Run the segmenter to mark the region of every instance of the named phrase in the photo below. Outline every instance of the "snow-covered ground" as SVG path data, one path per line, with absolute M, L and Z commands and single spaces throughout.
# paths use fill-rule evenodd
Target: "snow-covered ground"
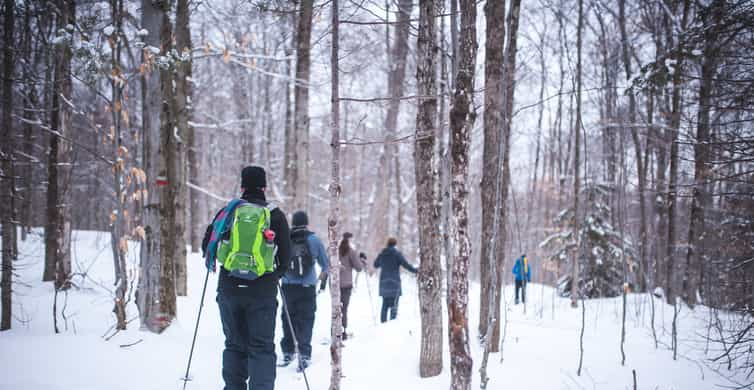
M 106 341 L 104 335 L 110 336 L 114 318 L 112 306 L 113 275 L 108 233 L 74 232 L 74 271 L 87 276 L 75 278 L 78 288 L 57 296 L 60 334 L 54 334 L 52 322 L 53 286 L 41 281 L 44 254 L 42 238 L 39 231 L 21 244 L 15 284 L 13 330 L 0 333 L 0 389 L 29 390 L 180 389 L 185 369 L 205 271 L 199 255 L 189 257 L 189 295 L 178 300 L 178 318 L 162 336 L 139 330 L 138 313 L 133 301 L 128 308 L 129 328 Z M 638 389 L 713 389 L 737 379 L 731 372 L 716 373 L 705 365 L 704 340 L 706 309 L 682 310 L 680 314 L 679 359 L 674 361 L 668 347 L 672 308 L 656 300 L 659 348 L 655 348 L 649 325 L 649 302 L 647 296 L 629 295 L 625 367 L 620 365 L 620 298 L 587 301 L 583 372 L 577 376 L 581 311 L 569 308 L 569 300 L 553 297 L 551 288 L 530 284 L 528 307 L 506 305 L 507 321 L 502 364 L 499 354 L 492 354 L 489 365 L 490 389 L 632 389 L 632 370 L 636 370 Z M 342 389 L 442 389 L 448 387 L 450 373 L 447 345 L 444 372 L 436 378 L 420 379 L 418 373 L 420 323 L 415 281 L 412 276 L 404 275 L 404 295 L 401 300 L 398 320 L 385 324 L 377 324 L 379 302 L 376 277 L 367 282 L 361 274 L 354 289 L 349 316 L 353 338 L 345 341 Z M 191 372 L 193 378 L 187 389 L 222 389 L 221 362 L 223 338 L 214 291 L 216 279 L 211 278 Z M 306 371 L 311 389 L 327 389 L 330 375 L 328 343 L 330 310 L 329 294 L 320 294 L 313 340 L 313 365 Z M 291 367 L 277 370 L 277 389 L 305 389 L 304 378 Z M 478 322 L 479 287 L 471 284 L 470 329 L 474 338 Z M 474 387 L 478 387 L 481 349 L 475 337 L 472 344 Z M 130 266 L 135 273 L 137 247 L 131 247 Z M 513 289 L 509 285 L 505 290 L 507 301 L 511 302 Z M 278 320 L 277 343 L 282 334 Z

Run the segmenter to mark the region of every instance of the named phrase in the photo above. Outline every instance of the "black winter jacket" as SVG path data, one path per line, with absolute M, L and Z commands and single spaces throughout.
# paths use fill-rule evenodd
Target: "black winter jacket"
M 410 272 L 417 273 L 417 269 L 406 261 L 403 255 L 394 246 L 390 246 L 383 249 L 374 262 L 374 268 L 381 268 L 380 276 L 379 295 L 383 297 L 397 297 L 401 295 L 401 287 L 400 268 L 401 266 Z

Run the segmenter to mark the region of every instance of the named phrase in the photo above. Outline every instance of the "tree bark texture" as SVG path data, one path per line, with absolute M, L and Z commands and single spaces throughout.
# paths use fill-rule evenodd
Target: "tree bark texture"
M 676 282 L 674 277 L 675 271 L 675 254 L 677 191 L 677 187 L 679 164 L 679 150 L 678 139 L 681 120 L 682 101 L 682 79 L 685 42 L 683 36 L 679 35 L 674 54 L 675 62 L 672 85 L 672 98 L 670 118 L 670 161 L 670 169 L 668 187 L 668 225 L 665 258 L 666 256 L 666 283 L 665 296 L 668 303 L 673 305 L 677 293 L 675 287 Z M 681 22 L 681 28 L 686 28 L 689 12 L 689 0 L 683 0 L 683 14 Z M 668 32 L 672 47 L 673 33 L 669 24 Z
M 420 264 L 417 280 L 418 285 L 421 323 L 420 376 L 424 378 L 438 375 L 442 372 L 443 363 L 441 293 L 442 295 L 442 273 L 440 257 L 440 239 L 437 227 L 440 223 L 439 206 L 437 201 L 434 168 L 436 163 L 435 142 L 438 134 L 437 123 L 437 76 L 437 62 L 436 25 L 435 16 L 438 12 L 439 8 L 435 0 L 421 0 L 419 4 L 420 11 L 417 44 L 417 81 L 418 95 L 428 98 L 419 98 L 416 119 L 416 130 L 414 148 L 414 166 L 415 172 Z
M 174 135 L 175 159 L 175 180 L 169 180 L 169 185 L 174 186 L 175 196 L 174 204 L 175 210 L 175 230 L 174 253 L 176 288 L 177 296 L 187 296 L 187 246 L 186 240 L 188 188 L 186 184 L 188 168 L 187 163 L 187 149 L 191 146 L 188 142 L 190 133 L 189 124 L 191 113 L 191 43 L 189 21 L 189 7 L 188 0 L 178 0 L 176 9 L 175 30 L 175 52 L 178 57 L 174 58 L 175 68 L 174 118 L 176 131 Z M 193 226 L 189 225 L 192 230 Z
M 340 198 L 341 191 L 340 174 L 340 113 L 339 90 L 339 9 L 338 0 L 332 0 L 332 9 L 331 14 L 332 20 L 331 75 L 331 148 L 332 152 L 330 192 L 330 212 L 328 218 L 328 228 L 330 268 L 329 273 L 332 308 L 331 329 L 331 365 L 330 390 L 339 390 L 342 373 L 341 359 L 343 330 L 342 321 L 342 309 L 340 293 L 340 261 L 338 247 L 339 234 Z
M 580 138 L 582 122 L 581 114 L 582 94 L 582 41 L 583 19 L 583 1 L 579 0 L 578 7 L 577 40 L 576 91 L 576 117 L 574 131 L 575 135 L 574 140 L 574 167 L 573 208 L 573 239 L 575 243 L 575 248 L 573 249 L 572 268 L 571 294 L 570 298 L 571 306 L 575 308 L 578 306 L 577 301 L 579 293 L 579 284 L 580 276 L 579 272 L 580 264 L 580 243 L 579 234 L 580 222 L 578 210 L 580 185 Z
M 474 74 L 477 49 L 476 32 L 476 2 L 472 0 L 462 0 L 459 2 L 461 13 L 461 26 L 458 63 L 452 109 L 450 115 L 451 145 L 452 212 L 453 236 L 455 242 L 452 269 L 452 285 L 448 294 L 449 336 L 451 363 L 451 390 L 469 390 L 471 385 L 472 359 L 469 346 L 468 299 L 470 243 L 469 234 L 468 197 L 468 182 L 470 135 L 475 118 L 473 109 Z
M 642 155 L 642 147 L 641 142 L 636 125 L 637 120 L 636 109 L 636 98 L 633 90 L 629 88 L 626 93 L 629 99 L 629 107 L 628 118 L 631 135 L 634 146 L 638 180 L 638 192 L 640 213 L 639 240 L 638 283 L 638 290 L 641 292 L 646 291 L 647 281 L 647 227 L 646 204 L 645 200 L 646 196 L 646 172 Z M 629 40 L 626 27 L 625 4 L 625 0 L 619 0 L 619 24 L 622 46 L 622 55 L 626 76 L 626 80 L 631 81 L 632 75 Z
M 0 278 L 0 302 L 2 309 L 0 316 L 0 331 L 11 329 L 12 321 L 12 281 L 15 240 L 15 223 L 14 192 L 15 185 L 13 159 L 14 146 L 12 113 L 13 103 L 13 86 L 14 52 L 12 43 L 14 38 L 14 22 L 15 2 L 11 0 L 4 0 L 4 34 L 2 94 L 2 122 L 0 130 L 0 221 L 2 232 L 2 272 Z
M 176 209 L 179 194 L 176 182 L 181 179 L 178 163 L 180 150 L 178 137 L 175 133 L 176 119 L 174 108 L 175 94 L 173 85 L 175 81 L 174 66 L 160 67 L 160 86 L 162 99 L 160 117 L 160 141 L 158 155 L 157 179 L 158 189 L 160 193 L 159 210 L 160 230 L 160 259 L 159 292 L 158 296 L 159 310 L 158 316 L 161 326 L 167 327 L 172 321 L 176 314 L 176 260 L 179 255 L 176 250 L 176 242 L 184 240 L 177 225 L 177 213 L 182 213 L 184 208 Z M 161 5 L 165 7 L 161 10 L 162 21 L 160 36 L 161 47 L 163 56 L 169 56 L 172 49 L 172 27 L 170 19 L 171 0 L 166 0 Z
M 160 211 L 161 195 L 158 183 L 160 160 L 159 150 L 161 143 L 160 124 L 163 96 L 160 83 L 160 71 L 156 65 L 154 55 L 146 48 L 143 52 L 142 63 L 146 71 L 142 75 L 142 95 L 143 167 L 146 177 L 143 211 L 143 222 L 144 236 L 141 243 L 140 270 L 136 299 L 140 314 L 141 326 L 153 332 L 162 332 L 170 323 L 170 319 L 161 315 L 160 298 L 161 250 L 161 233 Z M 143 38 L 146 45 L 159 48 L 161 44 L 160 34 L 163 28 L 165 7 L 150 0 L 142 0 L 142 25 L 149 33 Z
M 294 209 L 298 210 L 307 209 L 309 192 L 309 125 L 310 121 L 309 114 L 309 90 L 311 59 L 311 41 L 313 6 L 314 0 L 302 0 L 299 11 L 296 50 L 296 60 L 294 99 L 294 125 L 295 145 L 294 154 L 291 158 L 291 163 L 296 165 L 290 167 L 290 175 L 287 179 L 294 193 Z
M 61 136 L 51 135 L 51 140 L 48 167 L 48 188 L 47 205 L 48 219 L 46 233 L 46 266 L 53 264 L 55 287 L 59 289 L 67 289 L 70 285 L 71 264 L 70 249 L 71 230 L 72 154 L 72 145 L 64 140 L 72 138 L 72 117 L 73 111 L 71 67 L 72 51 L 71 45 L 74 33 L 75 17 L 75 2 L 71 0 L 58 0 L 57 5 L 59 10 L 57 26 L 68 34 L 70 39 L 66 39 L 57 46 L 55 52 L 55 68 L 54 72 L 52 104 L 51 129 Z
M 505 1 L 487 2 L 484 9 L 486 24 L 485 62 L 484 125 L 484 137 L 482 165 L 481 195 L 482 209 L 482 226 L 493 227 L 496 215 L 500 208 L 496 206 L 497 197 L 496 188 L 498 182 L 502 179 L 500 147 L 503 141 L 502 131 L 504 127 L 505 105 L 503 98 L 505 85 L 504 66 L 505 26 Z M 499 285 L 492 286 L 492 269 L 497 269 L 496 281 L 501 282 L 499 262 L 503 259 L 505 246 L 493 242 L 494 228 L 482 229 L 480 276 L 481 285 L 480 294 L 479 338 L 485 338 L 489 324 L 490 290 L 495 290 L 495 301 L 499 300 Z M 499 324 L 495 324 L 495 328 L 499 330 Z M 494 246 L 495 253 L 490 252 Z M 494 260 L 495 266 L 491 266 Z
M 702 287 L 701 280 L 703 264 L 710 260 L 705 256 L 709 240 L 704 216 L 712 209 L 711 181 L 713 177 L 710 147 L 710 118 L 713 80 L 717 72 L 718 50 L 718 33 L 725 6 L 725 2 L 721 0 L 716 0 L 702 13 L 705 25 L 704 42 L 701 70 L 701 78 L 699 88 L 699 102 L 697 116 L 696 141 L 694 145 L 694 186 L 692 192 L 692 203 L 690 217 L 689 238 L 684 279 L 684 297 L 687 304 L 692 305 L 696 304 L 697 292 Z

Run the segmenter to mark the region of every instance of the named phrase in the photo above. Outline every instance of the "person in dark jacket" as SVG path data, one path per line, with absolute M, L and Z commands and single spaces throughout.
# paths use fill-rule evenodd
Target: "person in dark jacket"
M 397 317 L 398 306 L 398 302 L 401 292 L 400 266 L 404 268 L 410 272 L 417 273 L 417 269 L 406 261 L 401 252 L 396 249 L 397 241 L 395 238 L 389 238 L 387 242 L 387 247 L 381 251 L 374 263 L 374 268 L 381 268 L 379 290 L 379 295 L 383 298 L 383 302 L 381 312 L 381 323 L 387 322 L 387 315 L 389 310 L 391 321 Z
M 515 278 L 515 304 L 519 304 L 519 290 L 521 293 L 521 301 L 525 303 L 526 295 L 525 288 L 527 283 L 531 281 L 531 270 L 529 265 L 528 260 L 524 253 L 520 258 L 517 259 L 514 265 L 512 272 Z
M 362 253 L 358 255 L 356 251 L 350 246 L 350 239 L 354 236 L 349 232 L 345 232 L 339 246 L 339 256 L 341 265 L 340 274 L 340 286 L 341 294 L 340 294 L 342 309 L 343 340 L 347 339 L 346 329 L 348 324 L 348 310 L 353 284 L 353 269 L 360 273 L 366 266 L 366 256 Z
M 248 280 L 232 277 L 225 268 L 220 267 L 217 291 L 217 299 L 225 340 L 225 347 L 222 358 L 222 374 L 225 384 L 224 390 L 273 390 L 276 374 L 276 358 L 274 340 L 275 322 L 277 306 L 278 281 L 287 270 L 287 261 L 280 261 L 288 258 L 290 254 L 289 226 L 284 212 L 267 203 L 265 195 L 266 185 L 266 174 L 263 168 L 256 166 L 248 166 L 243 169 L 241 175 L 241 200 L 270 208 L 270 228 L 275 234 L 274 241 L 277 248 L 277 254 L 275 258 L 275 270 L 254 280 Z M 206 253 L 212 230 L 211 224 L 204 238 L 202 250 Z
M 299 362 L 298 370 L 302 370 L 309 366 L 312 352 L 311 341 L 316 309 L 316 288 L 317 282 L 326 280 L 329 264 L 329 260 L 323 243 L 314 233 L 308 230 L 307 226 L 309 222 L 307 214 L 303 211 L 297 211 L 292 215 L 291 243 L 304 241 L 311 258 L 319 265 L 321 271 L 318 278 L 313 264 L 303 276 L 296 275 L 295 270 L 289 269 L 282 279 L 282 288 L 284 303 L 289 313 L 282 312 L 283 330 L 283 337 L 280 343 L 283 354 L 283 365 L 290 365 L 296 351 L 296 343 L 298 344 Z M 295 340 L 290 328 L 295 332 Z

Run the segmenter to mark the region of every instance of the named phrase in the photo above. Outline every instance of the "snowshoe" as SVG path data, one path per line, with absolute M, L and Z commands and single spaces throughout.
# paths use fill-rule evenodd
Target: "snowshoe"
M 281 367 L 286 367 L 290 365 L 294 359 L 294 355 L 292 354 L 284 354 L 284 355 L 281 362 L 276 366 Z

